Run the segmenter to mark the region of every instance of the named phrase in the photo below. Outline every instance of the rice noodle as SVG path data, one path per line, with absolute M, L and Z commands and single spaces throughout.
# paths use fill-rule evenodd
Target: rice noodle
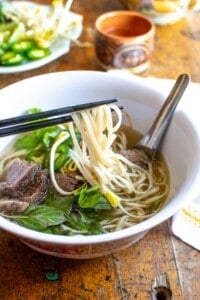
M 122 155 L 113 151 L 116 148 L 115 141 L 117 141 L 117 149 L 124 149 L 126 142 L 123 135 L 119 138 L 118 130 L 122 123 L 122 113 L 118 107 L 114 105 L 109 105 L 78 112 L 72 114 L 73 121 L 68 126 L 70 134 L 74 144 L 74 148 L 70 152 L 70 156 L 74 163 L 81 173 L 87 183 L 99 186 L 104 195 L 110 190 L 119 201 L 117 207 L 112 213 L 115 216 L 113 220 L 105 222 L 104 227 L 110 230 L 118 230 L 125 228 L 148 218 L 157 212 L 161 207 L 168 194 L 169 189 L 166 175 L 161 162 L 149 162 L 147 170 L 138 165 L 131 162 Z M 75 129 L 81 132 L 82 142 L 78 141 L 75 133 Z M 56 187 L 64 196 L 68 193 Z M 116 117 L 113 121 L 113 111 L 115 112 Z M 53 168 L 51 168 L 51 177 L 53 178 Z M 56 143 L 58 148 L 59 142 Z

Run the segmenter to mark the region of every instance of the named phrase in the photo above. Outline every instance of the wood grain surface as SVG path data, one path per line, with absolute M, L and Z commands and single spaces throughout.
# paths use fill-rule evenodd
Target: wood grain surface
M 15 237 L 4 231 L 0 230 L 0 249 L 1 253 L 0 260 L 0 300 L 7 300 L 119 300 L 130 300 L 135 299 L 142 300 L 151 299 L 151 287 L 156 277 L 163 273 L 167 274 L 172 294 L 174 300 L 200 300 L 200 287 L 199 283 L 200 271 L 200 253 L 171 234 L 171 219 L 149 231 L 141 241 L 125 250 L 105 257 L 88 260 L 72 260 L 53 257 L 39 253 L 29 248 Z M 145 77 L 151 76 L 161 78 L 168 78 L 175 79 L 180 73 L 185 72 L 189 73 L 193 81 L 200 83 L 200 12 L 189 12 L 184 19 L 172 25 L 156 27 L 155 48 L 150 67 L 140 76 Z M 103 12 L 124 8 L 118 0 L 75 0 L 71 9 L 84 16 L 84 29 L 80 40 L 83 44 L 81 47 L 73 43 L 70 53 L 51 63 L 35 70 L 14 74 L 0 75 L 0 88 L 4 87 L 19 80 L 43 73 L 67 70 L 101 70 L 96 60 L 93 42 L 94 38 L 94 23 L 97 16 Z M 51 2 L 43 0 L 34 2 L 48 4 Z

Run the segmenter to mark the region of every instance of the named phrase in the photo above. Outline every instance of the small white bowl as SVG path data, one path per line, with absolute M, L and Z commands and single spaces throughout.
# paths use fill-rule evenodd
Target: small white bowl
M 34 249 L 43 253 L 61 257 L 79 259 L 92 258 L 109 254 L 127 247 L 133 244 L 143 237 L 147 231 L 171 217 L 186 201 L 195 198 L 199 191 L 200 173 L 200 127 L 199 123 L 184 106 L 184 99 L 178 106 L 173 119 L 169 127 L 162 146 L 162 152 L 167 162 L 170 173 L 171 189 L 168 201 L 163 209 L 153 217 L 141 223 L 120 231 L 100 235 L 88 236 L 63 236 L 46 234 L 24 228 L 0 216 L 0 227 L 5 230 L 17 236 L 26 244 Z M 118 76 L 102 72 L 88 71 L 71 71 L 69 72 L 62 72 L 45 74 L 20 81 L 5 88 L 0 91 L 0 97 L 2 105 L 0 115 L 1 119 L 22 114 L 29 108 L 34 107 L 39 107 L 44 110 L 61 107 L 73 104 L 112 98 L 117 98 L 120 106 L 122 104 L 132 117 L 134 126 L 137 130 L 144 134 L 147 131 L 161 106 L 165 97 L 154 89 L 148 87 L 140 80 L 136 80 Z M 3 150 L 13 137 L 1 137 L 0 152 L 4 151 Z

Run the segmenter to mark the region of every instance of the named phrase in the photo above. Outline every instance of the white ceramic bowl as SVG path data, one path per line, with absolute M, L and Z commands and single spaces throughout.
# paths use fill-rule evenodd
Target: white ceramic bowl
M 169 167 L 171 184 L 171 188 L 169 200 L 163 209 L 153 217 L 139 224 L 120 231 L 93 236 L 61 236 L 41 233 L 24 228 L 9 221 L 0 216 L 0 227 L 5 230 L 17 236 L 25 243 L 34 249 L 47 254 L 61 257 L 79 259 L 96 257 L 106 255 L 129 246 L 133 244 L 143 237 L 145 233 L 153 227 L 168 219 L 182 206 L 184 202 L 195 197 L 199 191 L 200 173 L 200 126 L 197 118 L 192 116 L 192 114 L 183 103 L 187 100 L 186 96 L 178 107 L 168 130 L 162 147 L 162 151 Z M 117 98 L 120 104 L 129 112 L 133 119 L 133 123 L 136 129 L 142 133 L 146 132 L 159 109 L 165 97 L 154 89 L 148 87 L 139 80 L 119 77 L 114 74 L 110 74 L 102 72 L 84 71 L 71 71 L 46 74 L 26 79 L 5 88 L 0 91 L 1 104 L 0 119 L 21 114 L 27 109 L 31 107 L 39 107 L 45 110 L 85 102 L 113 98 Z M 13 137 L 1 137 L 0 151 L 1 153 L 8 143 Z

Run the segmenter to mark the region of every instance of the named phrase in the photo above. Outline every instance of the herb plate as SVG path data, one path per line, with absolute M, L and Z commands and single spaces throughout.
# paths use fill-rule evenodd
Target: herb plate
M 75 40 L 78 39 L 82 32 L 82 16 L 78 14 L 71 12 L 69 12 L 65 15 L 67 16 L 66 21 L 69 24 L 74 23 L 73 28 L 70 32 L 70 38 L 60 38 L 50 47 L 51 53 L 49 56 L 44 57 L 44 58 L 32 61 L 20 65 L 10 66 L 0 66 L 0 74 L 8 74 L 22 72 L 32 70 L 43 66 L 53 61 L 66 54 L 70 51 L 70 48 L 71 40 Z M 13 0 L 12 5 L 18 9 L 22 8 L 23 6 L 27 6 L 32 9 L 40 8 L 40 10 L 44 10 L 44 12 L 50 10 L 50 6 L 46 5 L 39 5 L 32 2 L 22 1 L 14 1 Z

